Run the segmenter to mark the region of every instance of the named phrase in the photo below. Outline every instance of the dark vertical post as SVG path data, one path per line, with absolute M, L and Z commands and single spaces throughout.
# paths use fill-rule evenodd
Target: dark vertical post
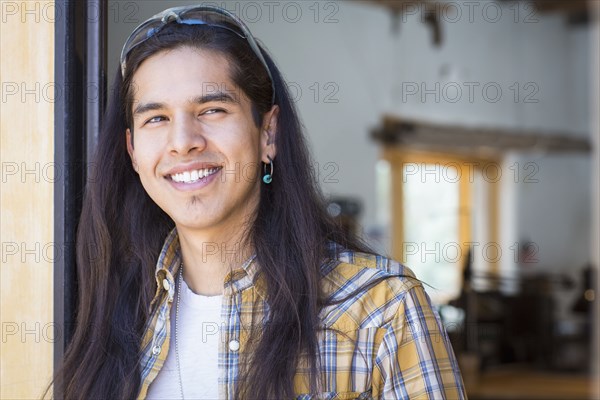
M 62 92 L 56 94 L 54 126 L 55 140 L 55 164 L 61 169 L 54 183 L 54 238 L 56 246 L 63 251 L 54 261 L 54 322 L 60 330 L 61 336 L 54 344 L 54 369 L 60 364 L 66 348 L 72 337 L 75 326 L 75 313 L 77 306 L 77 279 L 75 245 L 77 225 L 81 209 L 88 164 L 98 138 L 101 117 L 104 113 L 106 93 L 106 0 L 55 0 L 55 87 Z M 55 388 L 54 398 L 62 398 L 61 388 Z
M 88 0 L 87 13 L 87 91 L 88 94 L 87 99 L 86 118 L 87 126 L 87 141 L 86 150 L 88 161 L 90 161 L 95 149 L 100 131 L 101 121 L 106 105 L 107 49 L 107 0 Z

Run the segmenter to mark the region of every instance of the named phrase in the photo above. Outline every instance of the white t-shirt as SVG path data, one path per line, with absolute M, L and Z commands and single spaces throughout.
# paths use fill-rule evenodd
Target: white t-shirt
M 183 392 L 186 399 L 201 399 L 218 400 L 218 354 L 221 323 L 221 308 L 223 296 L 205 296 L 194 294 L 184 281 L 182 286 L 179 323 L 177 334 L 179 341 L 178 345 Z M 170 315 L 171 322 L 170 343 L 168 355 L 162 368 L 150 386 L 146 398 L 156 400 L 177 399 L 181 398 L 181 394 L 175 344 L 175 333 L 177 301 L 177 291 Z

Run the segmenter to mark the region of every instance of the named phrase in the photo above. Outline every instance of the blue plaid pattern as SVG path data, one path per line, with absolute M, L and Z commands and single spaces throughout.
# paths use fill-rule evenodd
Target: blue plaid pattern
M 327 306 L 320 313 L 320 330 L 316 333 L 319 340 L 320 385 L 319 394 L 308 394 L 308 369 L 305 363 L 299 362 L 294 381 L 296 400 L 328 399 L 467 399 L 455 356 L 441 322 L 421 284 L 410 269 L 397 262 L 382 256 L 352 252 L 330 243 L 330 261 L 321 266 L 323 291 L 334 299 L 342 299 L 350 293 L 382 277 L 387 278 L 338 304 Z M 268 318 L 269 308 L 265 300 L 266 294 L 257 263 L 251 258 L 239 269 L 229 273 L 225 280 L 222 313 L 224 324 L 219 344 L 219 398 L 233 399 L 239 370 L 239 355 L 247 346 L 250 325 Z M 142 388 L 137 399 L 144 399 L 150 386 L 163 365 L 169 350 L 171 329 L 169 317 L 173 300 L 176 275 L 181 261 L 177 231 L 173 230 L 166 239 L 156 267 L 156 294 L 152 304 L 159 303 L 148 323 L 142 342 L 141 373 Z M 232 339 L 241 343 L 238 351 L 230 350 L 228 344 Z M 169 284 L 167 291 L 162 284 L 165 278 Z

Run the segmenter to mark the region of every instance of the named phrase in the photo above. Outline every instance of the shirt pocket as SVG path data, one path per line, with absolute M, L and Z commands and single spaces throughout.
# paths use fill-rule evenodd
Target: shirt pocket
M 321 343 L 321 357 L 320 362 L 322 369 L 321 376 L 324 392 L 328 391 L 344 397 L 336 397 L 340 399 L 350 399 L 352 395 L 358 396 L 363 395 L 362 400 L 370 397 L 364 397 L 372 387 L 373 372 L 375 368 L 375 361 L 379 347 L 387 330 L 377 327 L 370 327 L 348 332 L 340 333 L 329 331 Z

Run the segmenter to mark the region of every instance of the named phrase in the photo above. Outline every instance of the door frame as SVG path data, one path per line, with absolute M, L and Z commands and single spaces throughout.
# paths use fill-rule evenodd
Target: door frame
M 62 171 L 54 181 L 54 240 L 57 248 L 62 249 L 61 256 L 54 259 L 54 323 L 61 335 L 54 342 L 54 371 L 60 365 L 66 348 L 72 337 L 75 327 L 75 315 L 77 307 L 77 280 L 75 240 L 88 170 L 100 130 L 100 120 L 106 106 L 106 76 L 107 0 L 55 0 L 55 87 L 61 92 L 56 95 L 54 119 L 54 162 Z M 62 398 L 61 393 L 57 393 L 55 388 L 54 398 Z

